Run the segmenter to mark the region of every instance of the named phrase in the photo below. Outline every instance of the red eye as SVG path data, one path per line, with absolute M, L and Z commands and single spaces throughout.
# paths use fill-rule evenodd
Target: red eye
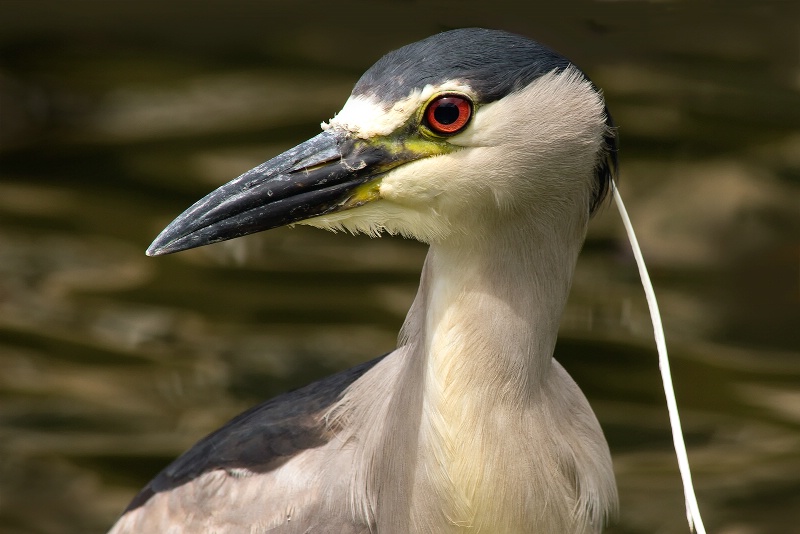
M 472 113 L 472 103 L 467 98 L 456 95 L 443 95 L 431 101 L 426 110 L 424 116 L 427 126 L 436 133 L 443 135 L 453 135 L 464 129 L 471 117 Z

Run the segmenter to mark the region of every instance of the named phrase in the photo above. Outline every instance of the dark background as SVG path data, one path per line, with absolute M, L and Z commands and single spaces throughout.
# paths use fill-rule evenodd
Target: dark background
M 139 487 L 185 448 L 236 413 L 281 391 L 390 350 L 416 286 L 425 248 L 409 241 L 331 235 L 307 228 L 285 229 L 164 258 L 146 258 L 142 252 L 164 224 L 212 188 L 313 134 L 340 108 L 361 72 L 387 51 L 441 30 L 465 26 L 502 28 L 534 37 L 570 57 L 603 88 L 621 134 L 621 187 L 651 270 L 664 319 L 697 492 L 709 532 L 734 534 L 783 533 L 796 529 L 800 499 L 800 22 L 795 2 L 592 2 L 252 1 L 202 2 L 1 0 L 0 5 L 0 533 L 103 533 Z M 688 532 L 646 305 L 616 211 L 610 204 L 595 220 L 579 266 L 556 353 L 590 398 L 610 441 L 621 494 L 621 512 L 610 533 Z

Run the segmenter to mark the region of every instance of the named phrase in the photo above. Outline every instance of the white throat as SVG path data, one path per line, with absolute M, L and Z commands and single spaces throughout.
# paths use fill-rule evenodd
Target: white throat
M 513 226 L 488 237 L 470 242 L 462 239 L 432 245 L 426 265 L 424 285 L 425 313 L 423 328 L 424 350 L 429 366 L 430 378 L 436 377 L 441 387 L 454 394 L 463 389 L 511 402 L 524 402 L 524 397 L 536 391 L 549 369 L 562 311 L 568 295 L 573 271 L 584 235 L 532 234 L 534 230 Z M 518 233 L 525 233 L 525 239 L 515 239 Z

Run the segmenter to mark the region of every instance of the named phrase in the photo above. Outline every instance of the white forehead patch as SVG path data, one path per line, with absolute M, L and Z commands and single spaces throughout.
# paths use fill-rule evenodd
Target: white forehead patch
M 371 137 L 388 135 L 405 123 L 424 104 L 437 94 L 447 92 L 456 92 L 473 96 L 473 92 L 470 87 L 462 82 L 452 80 L 436 86 L 428 85 L 421 89 L 415 89 L 406 97 L 396 102 L 390 107 L 384 102 L 371 95 L 354 95 L 349 97 L 341 111 L 336 116 L 326 123 L 321 124 L 322 129 L 326 130 L 334 128 L 347 130 L 357 137 L 366 139 Z

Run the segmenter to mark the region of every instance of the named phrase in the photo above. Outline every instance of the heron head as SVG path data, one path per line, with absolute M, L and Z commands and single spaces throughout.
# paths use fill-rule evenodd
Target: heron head
M 148 250 L 149 255 L 166 254 L 293 223 L 354 232 L 403 234 L 429 243 L 443 240 L 457 232 L 476 232 L 516 216 L 557 216 L 565 210 L 578 210 L 588 216 L 605 196 L 616 164 L 616 146 L 613 125 L 600 92 L 579 69 L 560 55 L 527 38 L 500 31 L 477 29 L 447 31 L 396 50 L 383 57 L 361 77 L 341 111 L 322 127 L 324 132 L 234 179 L 201 199 L 176 219 L 156 239 Z

